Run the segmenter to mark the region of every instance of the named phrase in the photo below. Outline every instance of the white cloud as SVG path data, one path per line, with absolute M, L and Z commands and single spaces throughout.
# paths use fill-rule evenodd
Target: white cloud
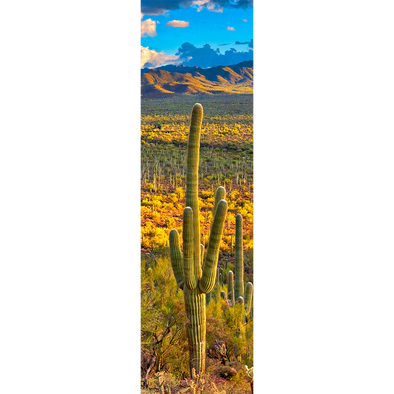
M 170 21 L 165 24 L 167 26 L 176 27 L 180 27 L 182 28 L 187 27 L 189 26 L 189 22 L 176 20 L 172 20 L 174 21 Z
M 149 49 L 149 47 L 145 47 L 141 46 L 141 68 L 144 68 L 146 64 L 151 68 L 158 67 L 165 64 L 175 64 L 180 62 L 179 56 L 173 55 L 169 55 L 164 52 L 158 52 L 154 50 Z
M 143 21 L 141 21 L 141 37 L 145 37 L 148 36 L 153 37 L 157 35 L 156 30 L 156 22 L 149 18 Z
M 197 10 L 199 13 L 205 6 L 209 11 L 222 13 L 223 11 L 223 7 L 218 5 L 218 4 L 213 3 L 212 4 L 210 0 L 194 0 L 192 5 L 196 5 L 198 7 Z
M 228 26 L 226 29 L 228 31 L 235 31 L 235 28 L 233 27 Z
M 248 22 L 247 19 L 242 19 L 243 22 Z

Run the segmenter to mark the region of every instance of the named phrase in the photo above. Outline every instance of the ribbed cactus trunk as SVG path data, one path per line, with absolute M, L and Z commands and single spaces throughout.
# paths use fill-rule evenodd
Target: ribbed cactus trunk
M 188 143 L 187 162 L 186 194 L 186 206 L 191 208 L 193 212 L 194 247 L 194 271 L 197 279 L 201 277 L 200 250 L 200 224 L 199 211 L 198 188 L 198 176 L 199 156 L 200 142 L 201 128 L 203 116 L 203 108 L 201 104 L 195 104 L 193 108 L 192 113 Z
M 203 267 L 203 249 L 200 245 L 200 230 L 198 202 L 198 170 L 200 139 L 203 110 L 201 104 L 195 104 L 192 113 L 188 145 L 187 166 L 186 203 L 183 218 L 183 258 L 179 246 L 179 235 L 175 229 L 171 230 L 170 237 L 171 262 L 178 287 L 184 290 L 184 296 L 186 315 L 188 320 L 186 328 L 189 342 L 190 370 L 192 375 L 193 368 L 196 374 L 202 376 L 205 372 L 206 324 L 206 294 L 213 290 L 215 284 L 216 270 L 220 243 L 227 211 L 227 202 L 223 199 L 218 201 L 209 238 L 205 261 Z
M 243 234 L 242 215 L 238 214 L 236 217 L 236 223 L 235 246 L 235 299 L 238 299 L 239 296 L 244 297 L 244 273 L 243 250 Z

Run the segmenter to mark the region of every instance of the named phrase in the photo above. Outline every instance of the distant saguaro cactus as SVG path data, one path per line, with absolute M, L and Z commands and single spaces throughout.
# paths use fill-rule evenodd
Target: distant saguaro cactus
M 202 264 L 202 256 L 200 244 L 200 225 L 198 201 L 198 174 L 200 139 L 203 110 L 201 104 L 195 104 L 192 111 L 187 156 L 186 205 L 183 216 L 183 258 L 180 250 L 178 233 L 175 229 L 171 230 L 169 238 L 171 262 L 178 287 L 184 290 L 184 296 L 186 315 L 188 319 L 187 330 L 189 349 L 190 371 L 202 376 L 205 372 L 206 326 L 206 299 L 205 294 L 209 293 L 214 287 L 220 243 L 227 211 L 227 202 L 223 199 L 218 201 L 214 215 L 204 264 Z

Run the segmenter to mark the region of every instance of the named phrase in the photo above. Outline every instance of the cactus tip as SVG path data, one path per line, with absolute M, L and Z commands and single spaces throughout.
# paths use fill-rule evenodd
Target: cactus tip
M 200 103 L 196 103 L 193 107 L 192 112 L 192 118 L 196 115 L 197 117 L 202 119 L 203 113 L 203 107 Z
M 227 201 L 225 199 L 221 199 L 219 202 L 219 205 L 222 205 L 227 207 L 228 205 Z

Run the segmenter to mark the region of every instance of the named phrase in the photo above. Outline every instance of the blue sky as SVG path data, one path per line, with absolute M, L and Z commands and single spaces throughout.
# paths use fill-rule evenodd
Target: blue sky
M 218 65 L 228 65 L 238 63 L 244 60 L 251 60 L 253 56 L 253 13 L 252 0 L 241 0 L 237 1 L 223 0 L 177 0 L 167 1 L 141 0 L 142 17 L 141 22 L 141 67 L 156 67 L 167 64 L 183 64 L 193 66 L 197 65 L 205 68 Z

